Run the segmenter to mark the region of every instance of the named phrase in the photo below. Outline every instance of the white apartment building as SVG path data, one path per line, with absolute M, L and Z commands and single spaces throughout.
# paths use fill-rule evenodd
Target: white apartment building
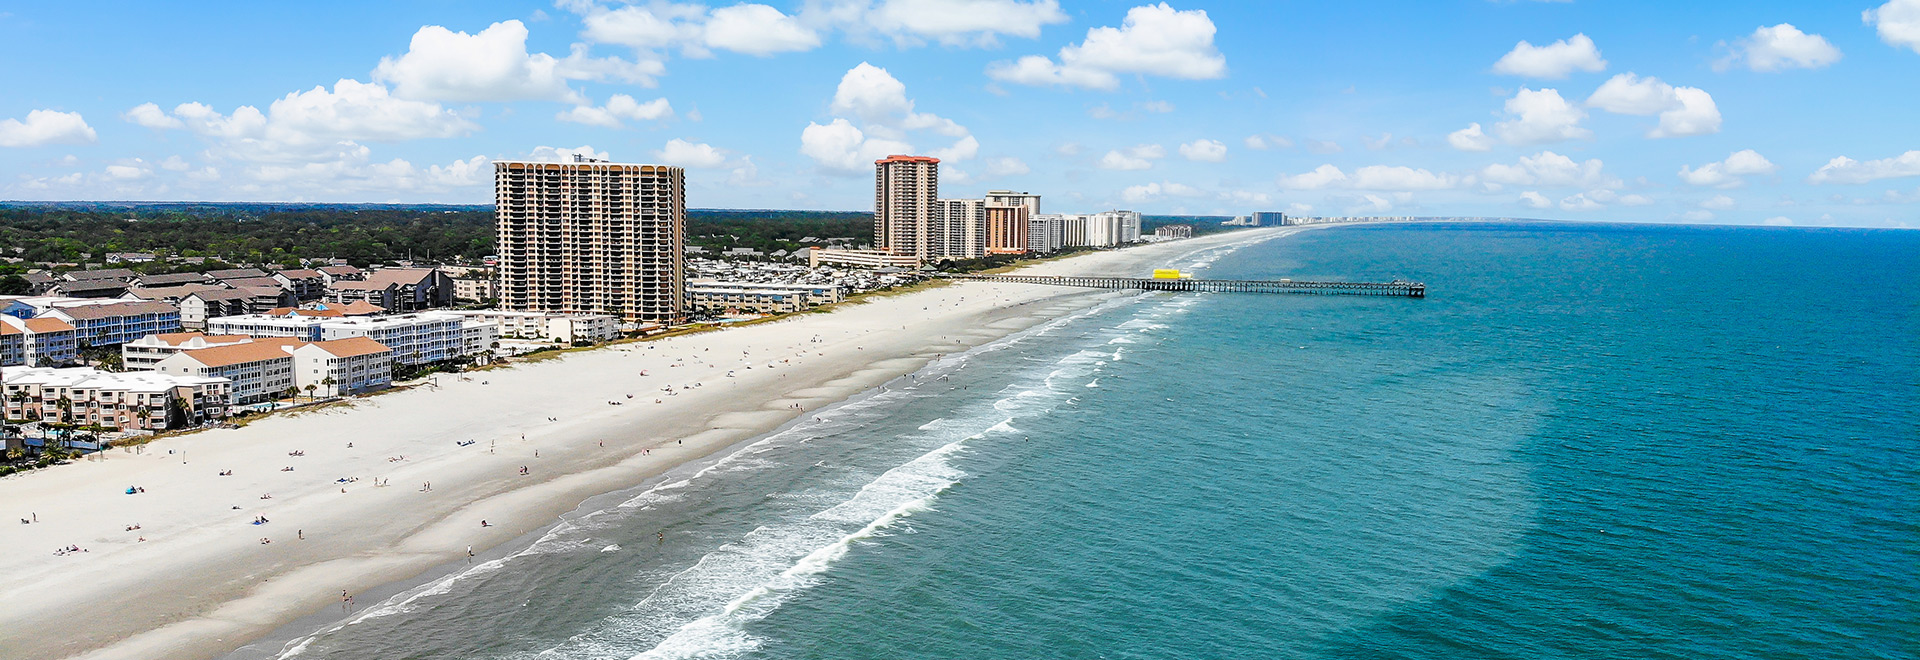
M 391 385 L 392 350 L 364 337 L 303 344 L 290 352 L 295 378 L 295 388 L 303 394 L 310 393 L 317 396 L 335 396 L 383 389 Z
M 0 366 L 58 366 L 70 364 L 77 360 L 77 332 L 73 326 L 61 320 L 50 318 L 23 319 L 0 313 Z
M 570 314 L 493 310 L 451 310 L 437 313 L 457 315 L 469 320 L 492 324 L 498 329 L 496 338 L 531 339 L 548 339 L 570 344 L 578 341 L 599 342 L 611 340 L 620 337 L 620 320 L 610 315 L 584 314 Z
M 984 199 L 937 199 L 935 203 L 932 256 L 951 259 L 973 259 L 985 256 L 987 231 Z
M 119 430 L 161 430 L 200 423 L 225 416 L 231 385 L 225 379 L 149 372 L 120 373 L 104 372 L 88 367 L 53 368 L 35 367 L 6 370 L 4 403 L 7 418 L 47 420 L 112 427 Z
M 731 309 L 745 312 L 764 313 L 783 313 L 800 311 L 818 305 L 835 303 L 844 300 L 844 291 L 836 285 L 775 284 L 738 282 L 725 282 L 708 280 L 689 283 L 690 304 L 695 308 L 715 312 Z
M 934 216 L 938 190 L 938 158 L 923 156 L 894 155 L 875 161 L 875 228 L 874 249 L 888 253 L 925 259 L 934 256 Z
M 292 393 L 325 396 L 359 393 L 387 387 L 391 382 L 391 366 L 395 360 L 393 351 L 370 339 L 358 338 L 313 342 L 287 338 L 263 338 L 248 342 L 179 352 L 158 362 L 154 370 L 164 374 L 227 379 L 231 384 L 231 403 L 242 405 L 266 401 Z
M 208 335 L 198 332 L 184 332 L 149 335 L 121 345 L 122 365 L 126 371 L 139 371 L 152 370 L 158 362 L 174 354 L 185 351 L 252 342 L 252 337 L 244 335 Z
M 838 265 L 870 269 L 895 268 L 914 269 L 921 265 L 919 256 L 899 255 L 877 250 L 849 250 L 813 247 L 807 250 L 809 267 L 818 267 L 822 265 Z
M 499 296 L 502 308 L 519 311 L 611 314 L 625 322 L 675 324 L 684 320 L 685 264 L 685 179 L 683 168 L 657 165 L 619 164 L 576 156 L 572 163 L 495 161 Z
M 307 343 L 296 339 L 282 338 L 261 338 L 250 342 L 184 351 L 156 362 L 154 371 L 175 376 L 225 379 L 231 383 L 231 402 L 237 406 L 270 400 L 296 390 L 291 349 Z
M 1075 244 L 1067 241 L 1075 234 L 1084 235 L 1086 225 L 1084 216 L 1049 214 L 1030 217 L 1027 237 L 1029 250 L 1041 253 L 1053 252 Z
M 435 313 L 418 313 L 375 318 L 364 317 L 341 319 L 330 319 L 320 325 L 321 341 L 363 337 L 376 341 L 392 350 L 395 362 L 410 365 L 424 364 L 457 358 L 468 354 L 467 338 L 461 317 Z

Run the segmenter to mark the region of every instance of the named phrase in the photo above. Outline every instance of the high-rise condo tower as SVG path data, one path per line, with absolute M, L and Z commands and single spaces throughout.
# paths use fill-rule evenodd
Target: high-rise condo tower
M 685 199 L 684 170 L 678 167 L 614 163 L 575 155 L 572 163 L 495 161 L 496 215 L 501 305 L 506 310 L 611 314 L 629 323 L 675 324 L 685 320 Z
M 907 255 L 925 258 L 936 256 L 935 209 L 938 192 L 938 159 L 934 157 L 895 155 L 876 161 L 875 234 L 874 249 L 897 255 Z

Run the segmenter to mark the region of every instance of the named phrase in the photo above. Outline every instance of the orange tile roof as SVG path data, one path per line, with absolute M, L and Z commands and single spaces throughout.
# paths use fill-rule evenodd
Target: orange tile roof
M 37 333 L 50 332 L 73 331 L 77 329 L 70 324 L 56 318 L 37 318 L 24 320 L 27 329 Z
M 289 307 L 279 307 L 269 310 L 266 314 L 270 316 L 295 316 L 318 317 L 336 317 L 345 316 L 340 311 L 329 309 L 305 309 Z
M 337 357 L 349 357 L 387 352 L 391 352 L 390 348 L 372 339 L 364 337 L 352 337 L 343 339 L 315 342 L 310 345 L 318 347 Z
M 248 343 L 191 350 L 181 353 L 208 367 L 216 367 L 255 362 L 282 357 L 290 357 L 284 348 L 295 348 L 307 342 L 291 338 L 260 338 Z
M 339 311 L 348 316 L 357 316 L 383 313 L 387 311 L 384 307 L 362 300 L 358 300 L 349 303 L 344 306 L 339 308 Z

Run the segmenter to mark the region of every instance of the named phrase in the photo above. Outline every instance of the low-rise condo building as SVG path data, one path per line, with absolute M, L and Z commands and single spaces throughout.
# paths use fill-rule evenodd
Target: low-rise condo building
M 689 301 L 693 308 L 713 313 L 732 311 L 769 314 L 800 311 L 814 306 L 839 302 L 844 299 L 842 288 L 835 285 L 771 284 L 740 282 L 696 281 L 688 283 Z
M 225 379 L 149 372 L 113 373 L 86 367 L 56 368 L 7 369 L 4 382 L 6 416 L 10 419 L 42 420 L 82 425 L 97 425 L 123 430 L 161 430 L 199 424 L 225 416 L 229 400 L 230 384 Z
M 49 367 L 70 365 L 77 360 L 77 330 L 71 325 L 58 319 L 46 318 L 23 319 L 8 315 L 0 315 L 0 366 L 24 366 Z
M 149 335 L 121 345 L 122 366 L 127 371 L 153 370 L 158 362 L 172 355 L 186 351 L 251 342 L 253 338 L 245 335 L 209 335 L 199 332 L 181 332 Z

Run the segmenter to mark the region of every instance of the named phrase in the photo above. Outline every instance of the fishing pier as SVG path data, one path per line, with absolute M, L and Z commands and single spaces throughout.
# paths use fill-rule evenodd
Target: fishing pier
M 1185 278 L 1138 278 L 1114 277 L 953 274 L 940 276 L 963 281 L 989 281 L 1093 288 L 1162 291 L 1246 293 L 1348 295 L 1424 298 L 1426 285 L 1418 282 L 1396 281 L 1383 283 L 1279 280 L 1220 280 Z

